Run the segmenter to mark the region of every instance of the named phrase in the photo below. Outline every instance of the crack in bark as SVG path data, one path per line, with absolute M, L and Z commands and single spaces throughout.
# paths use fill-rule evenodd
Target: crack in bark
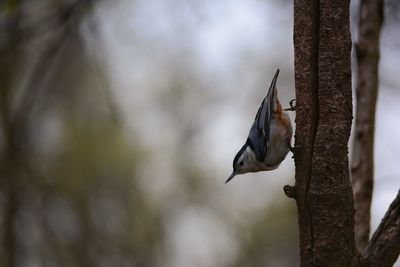
M 312 33 L 311 56 L 310 68 L 311 80 L 311 94 L 312 106 L 311 111 L 313 119 L 312 120 L 312 126 L 310 144 L 308 174 L 308 179 L 306 185 L 306 197 L 305 199 L 307 208 L 307 212 L 309 217 L 310 223 L 310 234 L 311 256 L 311 262 L 314 263 L 314 259 L 313 255 L 314 249 L 313 224 L 312 218 L 312 214 L 311 210 L 309 206 L 309 191 L 311 182 L 312 172 L 312 161 L 314 149 L 314 144 L 318 128 L 319 120 L 319 75 L 318 71 L 319 67 L 318 60 L 319 62 L 319 48 L 320 40 L 319 36 L 320 26 L 320 0 L 313 0 L 312 7 Z

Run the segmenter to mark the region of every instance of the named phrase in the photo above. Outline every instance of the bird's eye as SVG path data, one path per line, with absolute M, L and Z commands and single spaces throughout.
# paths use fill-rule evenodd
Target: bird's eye
M 243 166 L 244 165 L 244 161 L 243 160 L 239 162 L 239 166 Z

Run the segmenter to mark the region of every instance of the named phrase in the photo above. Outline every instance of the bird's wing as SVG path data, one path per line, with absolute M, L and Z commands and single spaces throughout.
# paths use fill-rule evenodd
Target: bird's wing
M 255 153 L 256 157 L 258 161 L 263 162 L 265 157 L 268 146 L 269 138 L 269 127 L 270 119 L 271 115 L 268 110 L 270 110 L 270 102 L 265 98 L 262 103 L 258 111 L 254 122 L 251 128 L 249 135 L 249 140 Z
M 270 125 L 272 121 L 274 115 L 276 98 L 277 98 L 276 81 L 279 73 L 279 69 L 278 69 L 273 79 L 267 95 L 262 102 L 250 131 L 249 136 L 249 141 L 250 141 L 258 161 L 263 162 L 268 148 L 269 141 L 269 137 Z

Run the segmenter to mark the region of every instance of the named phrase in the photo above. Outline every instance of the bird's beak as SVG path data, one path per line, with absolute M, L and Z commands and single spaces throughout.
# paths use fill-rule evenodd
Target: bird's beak
M 229 177 L 226 181 L 225 183 L 227 183 L 237 175 L 238 174 L 234 171 Z

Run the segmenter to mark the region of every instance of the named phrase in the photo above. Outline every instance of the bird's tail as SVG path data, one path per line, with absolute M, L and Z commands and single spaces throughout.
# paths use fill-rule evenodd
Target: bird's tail
M 278 68 L 272 80 L 267 96 L 267 100 L 269 101 L 269 105 L 272 110 L 270 111 L 274 111 L 278 108 L 279 104 L 277 92 L 277 87 L 276 85 L 280 70 Z

